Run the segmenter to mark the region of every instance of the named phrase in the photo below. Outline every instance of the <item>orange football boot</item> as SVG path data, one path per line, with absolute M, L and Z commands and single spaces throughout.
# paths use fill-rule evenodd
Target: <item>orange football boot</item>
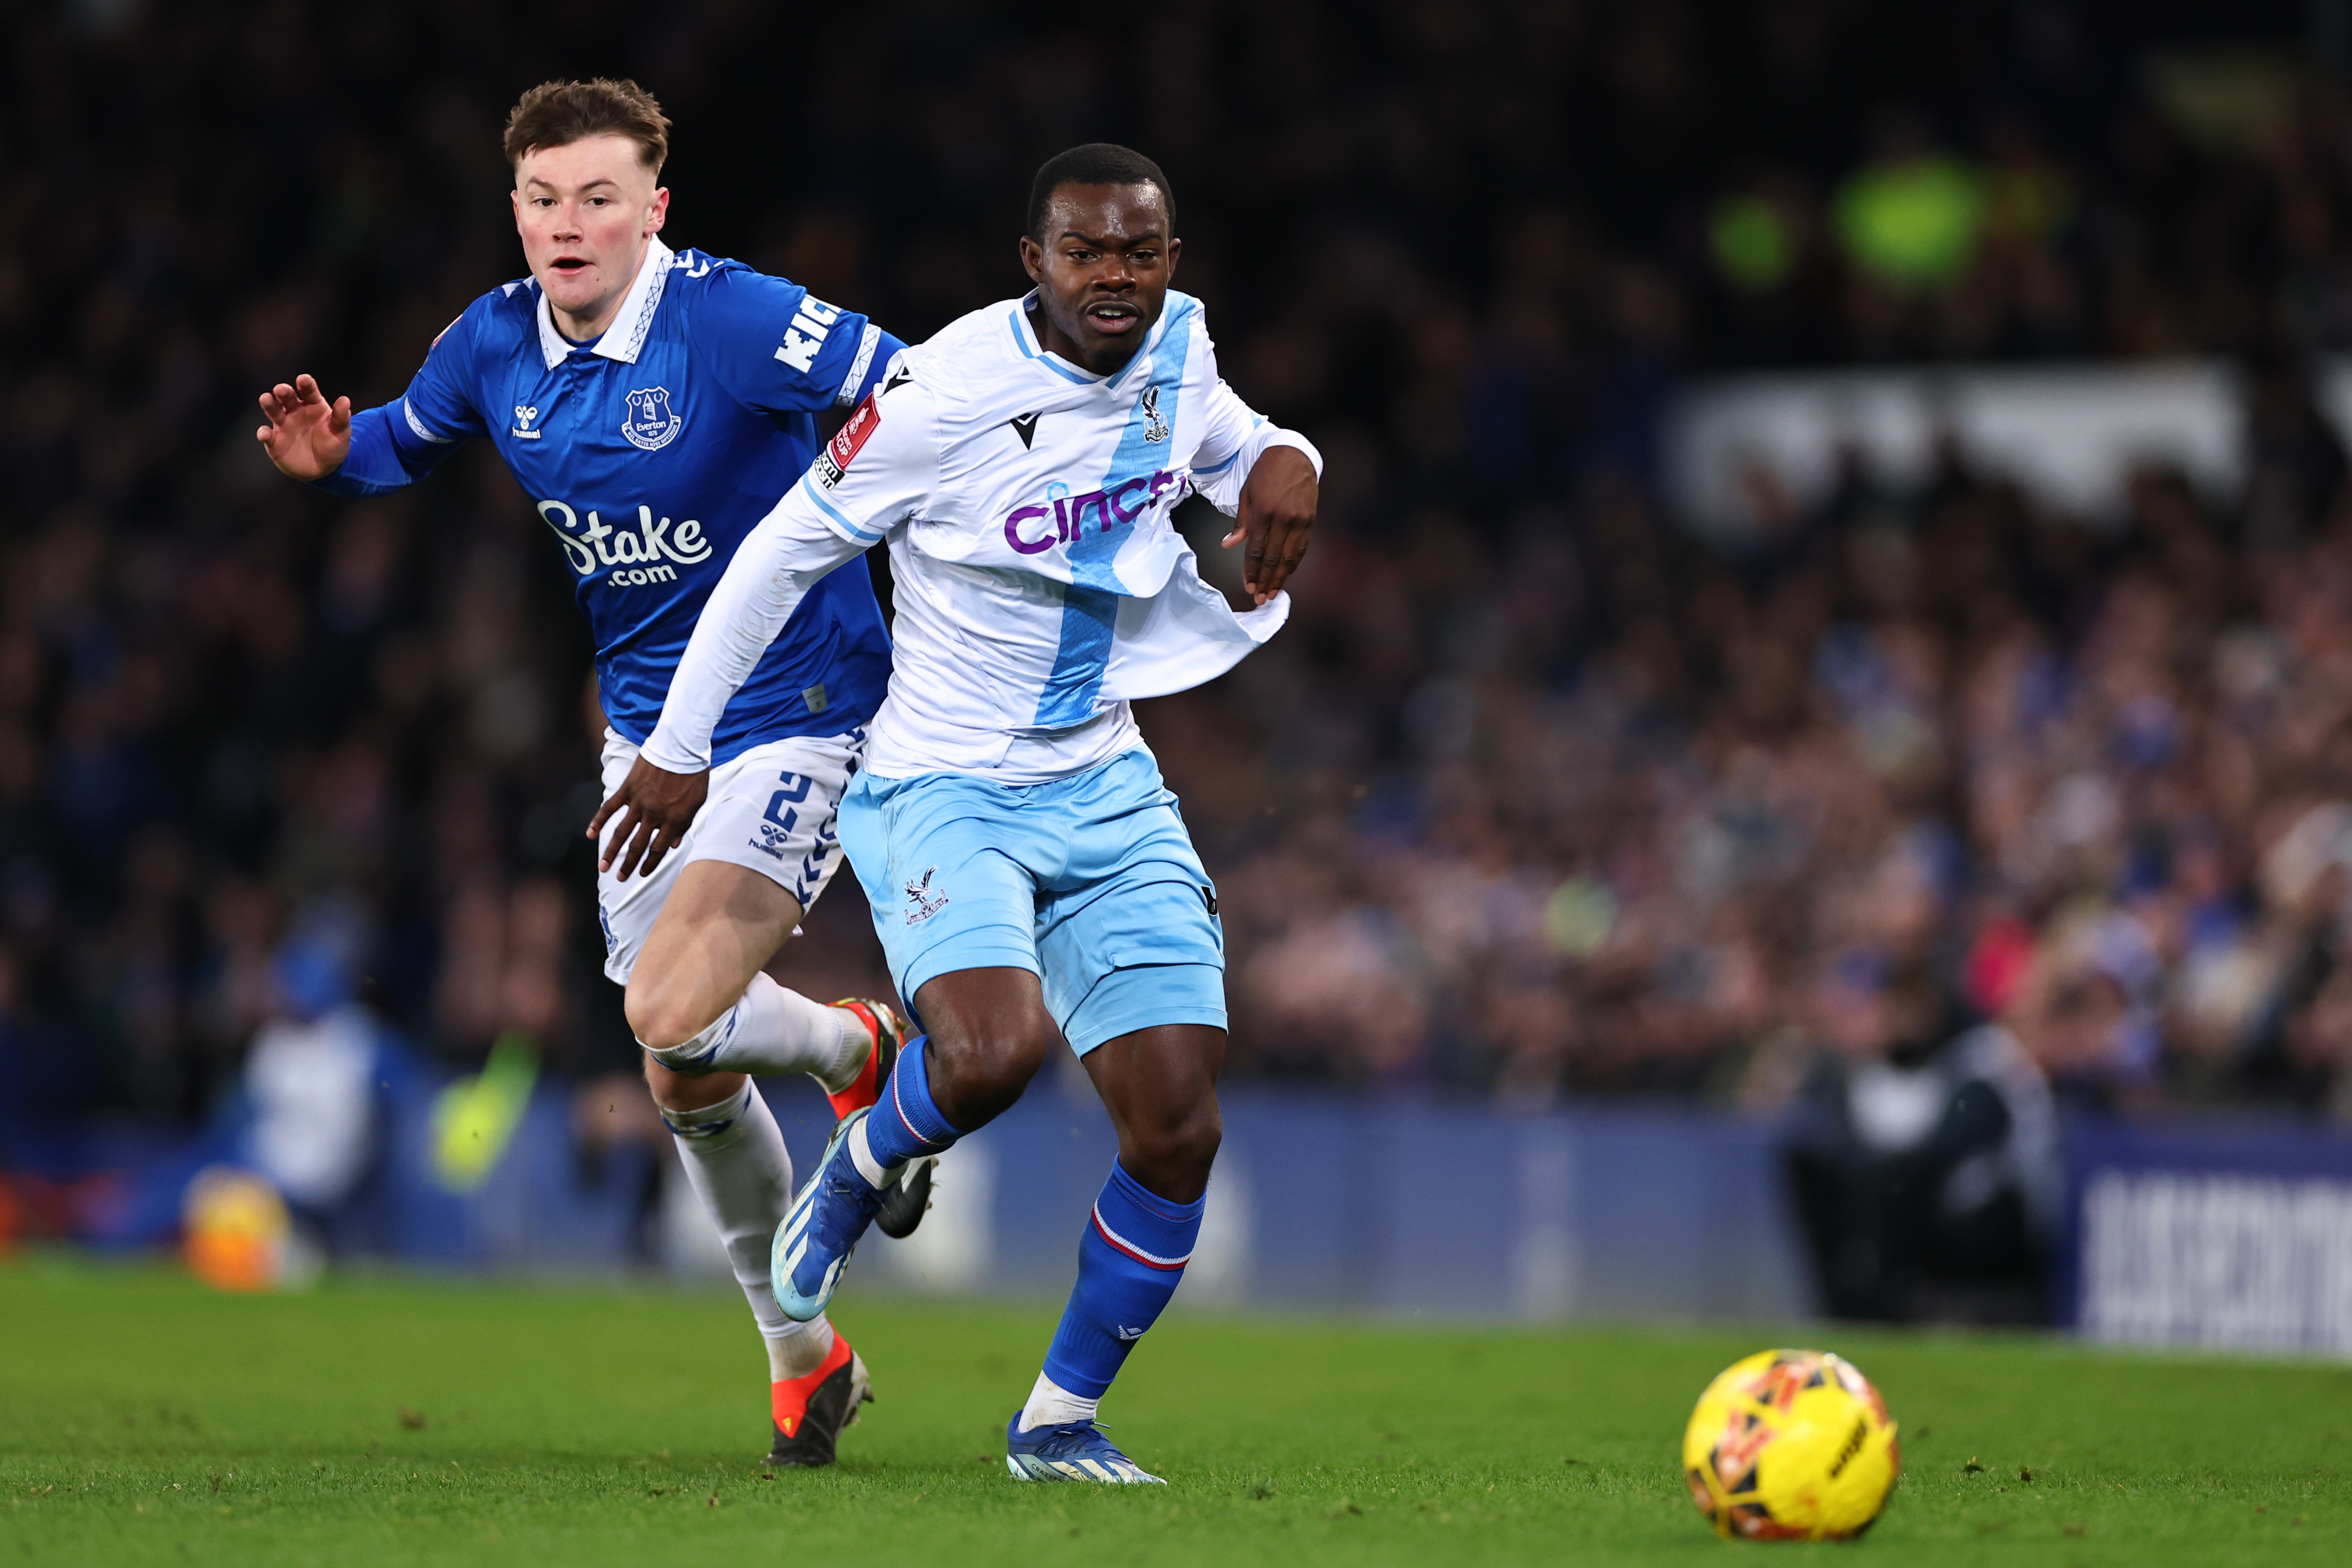
M 837 1329 L 832 1352 L 815 1371 L 797 1378 L 772 1383 L 772 1413 L 774 1429 L 774 1445 L 765 1462 L 770 1468 L 819 1468 L 834 1463 L 838 1436 L 857 1420 L 860 1405 L 874 1399 L 866 1368 Z

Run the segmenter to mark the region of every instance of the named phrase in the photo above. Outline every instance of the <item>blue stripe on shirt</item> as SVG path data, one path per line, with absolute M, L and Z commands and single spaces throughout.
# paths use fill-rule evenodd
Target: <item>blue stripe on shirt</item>
M 818 495 L 814 485 L 804 478 L 801 485 L 808 499 L 822 511 L 836 529 L 854 542 L 870 545 L 880 541 L 885 535 L 860 528 L 837 509 Z
M 1069 543 L 1068 555 L 1074 579 L 1065 591 L 1064 611 L 1055 660 L 1043 687 L 1033 724 L 1065 729 L 1093 718 L 1111 649 L 1119 595 L 1113 563 L 1128 534 L 1105 527 Z M 1108 492 L 1130 477 L 1153 473 L 1160 455 L 1147 438 L 1152 421 L 1141 400 L 1146 386 L 1160 388 L 1157 414 L 1165 433 L 1175 426 L 1184 375 L 1194 302 L 1187 298 L 1171 312 L 1153 353 L 1149 381 L 1137 387 L 1138 396 L 1102 485 Z

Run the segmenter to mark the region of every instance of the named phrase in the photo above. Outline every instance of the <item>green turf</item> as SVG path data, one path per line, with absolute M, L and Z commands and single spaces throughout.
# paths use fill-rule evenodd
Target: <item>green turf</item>
M 1675 1448 L 1691 1399 L 1721 1365 L 1775 1337 L 1754 1331 L 1482 1331 L 1173 1316 L 1139 1352 L 1108 1410 L 1117 1437 L 1173 1482 L 1167 1489 L 1023 1486 L 1003 1474 L 1001 1423 L 1029 1385 L 1052 1312 L 844 1298 L 838 1315 L 873 1366 L 879 1395 L 833 1472 L 762 1477 L 763 1374 L 739 1298 L 665 1290 L 355 1279 L 298 1297 L 224 1298 L 159 1269 L 107 1269 L 51 1258 L 0 1267 L 0 1563 L 1717 1563 L 1724 1553 L 1836 1552 L 1906 1563 L 2179 1563 L 2352 1562 L 2352 1498 L 2346 1486 L 2352 1369 L 2106 1355 L 2046 1341 L 1811 1331 L 1875 1377 L 1903 1425 L 1908 1471 L 1878 1530 L 1859 1547 L 1756 1547 L 1715 1542 L 1685 1500 Z

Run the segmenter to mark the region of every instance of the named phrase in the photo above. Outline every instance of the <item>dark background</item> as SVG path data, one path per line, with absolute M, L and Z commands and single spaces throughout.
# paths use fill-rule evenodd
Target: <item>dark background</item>
M 581 825 L 593 798 L 589 648 L 551 547 L 492 453 L 477 448 L 400 498 L 342 504 L 276 477 L 251 442 L 257 392 L 305 368 L 363 405 L 396 396 L 442 324 L 520 268 L 498 131 L 519 91 L 554 75 L 628 74 L 675 119 L 670 239 L 782 272 L 910 339 L 1024 286 L 1013 246 L 1034 165 L 1078 140 L 1124 140 L 1162 162 L 1180 197 L 1183 286 L 1206 299 L 1228 378 L 1326 453 L 1323 519 L 1289 630 L 1234 676 L 1145 720 L 1224 896 L 1238 1074 L 1507 1095 L 1669 1094 L 1770 1107 L 1824 1048 L 1861 1058 L 2000 1014 L 2070 1097 L 2127 1107 L 2264 1101 L 2352 1111 L 2352 973 L 2337 967 L 2344 871 L 2324 808 L 2352 792 L 2352 571 L 2338 444 L 2312 409 L 2306 374 L 2352 333 L 2352 14 L 2336 5 L 1743 3 L 982 5 L 82 4 L 0 9 L 0 1121 L 200 1118 L 283 993 L 270 959 L 291 940 L 346 955 L 372 1006 L 454 1063 L 519 1028 L 570 1073 L 628 1068 L 634 1055 L 597 957 Z M 2095 532 L 1954 461 L 1916 493 L 1853 482 L 1752 552 L 1720 553 L 1675 524 L 1657 500 L 1656 416 L 1690 378 L 1728 367 L 2221 355 L 2246 370 L 2252 480 L 2220 504 L 2158 469 L 2139 477 L 2126 527 Z M 1982 205 L 1951 265 L 1927 279 L 1874 268 L 1840 217 L 1857 175 L 1953 171 Z M 789 974 L 821 996 L 885 985 L 854 889 L 824 903 Z M 1761 221 L 1764 260 L 1724 237 Z

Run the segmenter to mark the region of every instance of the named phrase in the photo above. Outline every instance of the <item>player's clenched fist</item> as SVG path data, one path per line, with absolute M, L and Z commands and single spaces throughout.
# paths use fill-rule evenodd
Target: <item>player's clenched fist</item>
M 638 757 L 618 790 L 597 810 L 586 835 L 600 845 L 599 870 L 612 870 L 618 864 L 617 879 L 625 880 L 638 868 L 651 876 L 667 854 L 681 841 L 708 793 L 709 773 L 673 773 Z M 608 822 L 614 824 L 609 843 L 603 833 Z
M 1266 449 L 1252 468 L 1242 491 L 1235 527 L 1222 542 L 1226 548 L 1245 541 L 1243 582 L 1257 605 L 1264 605 L 1278 593 L 1305 555 L 1318 506 L 1319 486 L 1314 464 L 1296 447 L 1278 446 Z
M 268 422 L 257 429 L 257 438 L 276 466 L 289 476 L 308 482 L 320 479 L 339 469 L 351 450 L 352 410 L 349 397 L 340 397 L 329 403 L 313 377 L 304 373 L 291 384 L 280 384 L 259 395 L 258 404 Z

